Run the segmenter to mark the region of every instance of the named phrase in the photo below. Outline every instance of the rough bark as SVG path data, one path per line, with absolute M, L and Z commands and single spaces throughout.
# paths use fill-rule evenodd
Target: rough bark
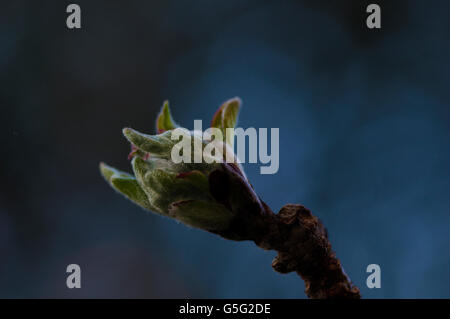
M 302 205 L 292 204 L 287 204 L 276 215 L 255 193 L 252 187 L 236 166 L 232 164 L 223 164 L 224 170 L 218 170 L 210 174 L 211 192 L 216 199 L 235 212 L 235 217 L 227 231 L 217 232 L 220 236 L 232 240 L 252 240 L 260 247 L 267 250 L 274 250 L 279 253 L 272 262 L 272 266 L 277 272 L 284 273 L 295 271 L 305 282 L 305 292 L 309 298 L 360 298 L 359 289 L 352 284 L 331 247 L 326 230 L 321 221 Z

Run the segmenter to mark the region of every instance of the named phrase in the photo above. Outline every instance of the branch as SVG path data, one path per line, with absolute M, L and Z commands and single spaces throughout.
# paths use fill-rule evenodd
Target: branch
M 266 250 L 274 250 L 279 252 L 271 264 L 275 271 L 285 274 L 294 271 L 304 279 L 306 288 L 305 292 L 309 298 L 360 298 L 359 289 L 352 284 L 331 247 L 326 230 L 321 221 L 302 205 L 288 204 L 283 207 L 278 214 L 274 214 L 270 208 L 256 196 L 251 186 L 234 164 L 222 164 L 224 170 L 216 170 L 210 174 L 211 193 L 219 195 L 216 199 L 226 206 L 232 208 L 230 197 L 232 193 L 238 193 L 247 200 L 238 202 L 247 204 L 238 208 L 235 216 L 230 226 L 226 231 L 213 232 L 227 239 L 234 240 L 252 240 L 260 247 Z

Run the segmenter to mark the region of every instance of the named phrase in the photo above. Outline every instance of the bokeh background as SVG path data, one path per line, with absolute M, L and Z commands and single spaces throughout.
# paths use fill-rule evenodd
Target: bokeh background
M 102 297 L 171 298 L 305 298 L 303 281 L 297 276 L 275 274 L 270 265 L 275 253 L 260 250 L 252 243 L 228 241 L 143 211 L 117 194 L 101 179 L 97 165 L 101 160 L 127 171 L 129 146 L 121 134 L 121 128 L 127 126 L 154 133 L 154 120 L 163 101 L 169 98 L 175 120 L 189 128 L 197 118 L 208 122 L 217 107 L 228 98 L 240 96 L 244 102 L 239 123 L 240 127 L 280 127 L 280 169 L 276 175 L 259 175 L 259 164 L 245 164 L 246 172 L 259 194 L 275 211 L 288 202 L 302 203 L 322 219 L 330 234 L 331 242 L 349 275 L 366 298 L 450 298 L 450 184 L 449 120 L 450 82 L 450 3 L 443 1 L 374 1 L 382 7 L 382 30 L 370 30 L 365 27 L 367 1 L 263 1 L 259 0 L 197 1 L 75 1 L 82 9 L 82 30 L 66 29 L 66 1 L 3 1 L 0 6 L 0 104 L 1 112 L 0 221 L 0 298 L 98 298 Z M 370 290 L 365 286 L 367 264 L 380 264 L 382 273 L 382 288 Z M 66 288 L 66 265 L 78 263 L 82 270 L 82 289 Z

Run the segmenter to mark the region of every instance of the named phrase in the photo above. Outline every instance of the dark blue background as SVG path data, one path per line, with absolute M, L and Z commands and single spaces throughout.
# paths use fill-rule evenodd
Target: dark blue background
M 227 241 L 146 212 L 114 193 L 97 172 L 100 160 L 127 171 L 129 146 L 120 131 L 125 125 L 153 134 L 155 117 L 163 100 L 169 98 L 175 120 L 190 128 L 195 118 L 209 121 L 216 108 L 226 99 L 239 95 L 244 101 L 239 123 L 243 127 L 280 127 L 280 171 L 275 175 L 259 175 L 259 165 L 245 164 L 246 171 L 257 192 L 275 211 L 288 202 L 302 203 L 321 218 L 329 231 L 332 243 L 348 274 L 367 298 L 450 297 L 449 91 L 450 5 L 444 1 L 376 1 L 382 8 L 382 30 L 370 30 L 365 27 L 366 2 L 362 1 L 162 1 L 78 1 L 82 10 L 82 30 L 68 30 L 65 25 L 67 1 L 17 1 L 0 4 L 0 93 L 2 154 L 0 172 L 0 297 L 125 297 L 304 298 L 304 286 L 299 276 L 276 274 L 270 266 L 274 253 L 260 250 L 254 244 Z M 82 268 L 82 289 L 66 289 L 66 265 L 77 262 Z M 382 272 L 382 288 L 371 290 L 365 286 L 367 264 L 380 264 Z

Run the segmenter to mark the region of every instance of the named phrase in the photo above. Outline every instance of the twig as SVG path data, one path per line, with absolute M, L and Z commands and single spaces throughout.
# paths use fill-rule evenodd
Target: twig
M 214 233 L 231 240 L 252 240 L 260 247 L 266 250 L 274 250 L 279 253 L 272 262 L 272 266 L 276 271 L 284 274 L 294 271 L 302 277 L 305 282 L 305 292 L 309 298 L 360 298 L 359 288 L 355 287 L 345 273 L 330 244 L 326 230 L 320 220 L 316 217 L 304 206 L 295 204 L 286 204 L 277 215 L 262 201 L 258 197 L 240 171 L 234 164 L 227 164 L 222 164 L 223 170 L 216 170 L 210 174 L 210 192 L 220 202 L 234 211 L 236 215 L 228 230 Z M 241 199 L 230 198 L 234 194 L 240 194 Z M 238 202 L 240 207 L 233 207 L 233 202 Z

